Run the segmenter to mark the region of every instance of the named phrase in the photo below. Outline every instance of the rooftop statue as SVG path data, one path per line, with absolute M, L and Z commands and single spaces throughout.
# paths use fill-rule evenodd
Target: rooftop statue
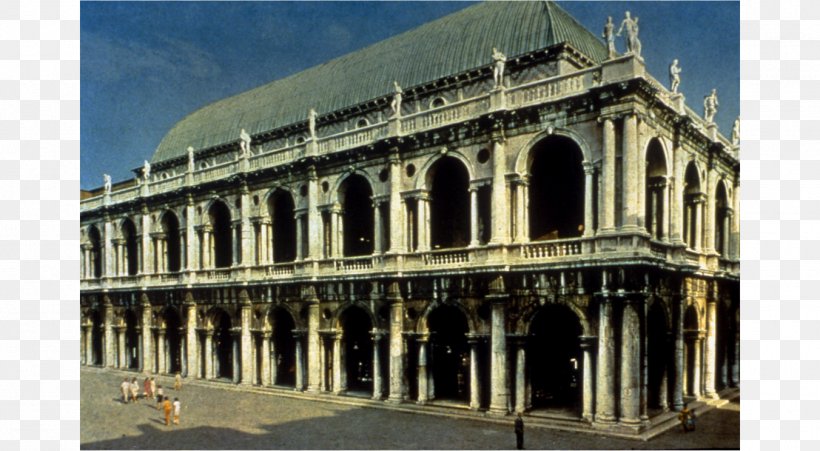
M 739 145 L 740 137 L 739 133 L 740 123 L 739 116 L 734 122 L 732 130 L 731 140 L 733 145 Z
M 251 137 L 243 127 L 240 132 L 240 156 L 245 157 L 249 156 L 250 152 L 251 141 Z
M 193 171 L 195 167 L 194 162 L 194 149 L 191 145 L 187 148 L 188 160 L 188 169 L 189 171 Z
M 602 36 L 606 40 L 610 59 L 616 55 L 615 43 L 614 24 L 612 21 L 612 17 L 609 16 L 605 25 Z
M 624 20 L 622 22 L 616 36 L 620 36 L 625 29 L 626 31 L 625 41 L 627 49 L 627 53 L 632 53 L 639 57 L 640 55 L 641 45 L 638 36 L 639 29 L 638 26 L 638 17 L 632 19 L 629 11 L 626 11 Z
M 399 84 L 395 81 L 393 82 L 394 88 L 394 95 L 391 101 L 391 109 L 394 117 L 401 117 L 401 109 L 402 97 L 403 91 Z
M 678 87 L 680 83 L 680 75 L 679 75 L 682 71 L 678 64 L 678 60 L 675 58 L 669 68 L 669 73 L 671 89 L 672 93 L 678 93 Z
M 716 89 L 713 89 L 709 95 L 705 96 L 704 101 L 704 118 L 706 122 L 713 123 L 717 110 L 717 108 L 719 105 L 716 93 Z
M 106 194 L 110 194 L 112 189 L 112 185 L 111 176 L 107 174 L 103 174 L 104 188 L 104 193 Z
M 150 177 L 151 167 L 150 163 L 146 160 L 144 160 L 144 163 L 142 171 L 143 177 L 146 181 L 148 181 Z
M 501 88 L 503 85 L 504 70 L 505 70 L 506 55 L 499 51 L 495 48 L 493 48 L 492 56 L 494 63 L 493 75 L 495 88 Z
M 316 123 L 317 113 L 314 108 L 310 108 L 308 116 L 308 126 L 309 132 L 311 139 L 316 139 Z

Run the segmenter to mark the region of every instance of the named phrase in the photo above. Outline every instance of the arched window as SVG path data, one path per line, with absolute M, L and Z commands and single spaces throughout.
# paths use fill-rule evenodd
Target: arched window
M 650 143 L 646 155 L 646 212 L 646 229 L 654 239 L 662 239 L 666 237 L 668 217 L 668 205 L 667 166 L 663 149 L 658 139 L 653 139 Z
M 684 181 L 684 199 L 682 215 L 684 219 L 683 223 L 684 229 L 684 240 L 691 249 L 701 250 L 703 208 L 703 203 L 705 196 L 702 192 L 701 188 L 700 177 L 697 167 L 694 162 L 690 162 L 686 169 Z
M 268 238 L 272 246 L 272 256 L 274 262 L 291 262 L 295 260 L 296 256 L 296 225 L 294 209 L 294 201 L 292 195 L 288 192 L 278 188 L 271 196 L 268 201 L 268 209 L 271 219 L 271 224 L 272 236 Z
M 232 264 L 232 244 L 233 240 L 232 233 L 231 217 L 229 209 L 223 202 L 214 202 L 211 206 L 208 212 L 210 225 L 212 230 L 211 243 L 206 243 L 210 248 L 212 257 L 213 267 L 219 268 L 230 267 Z
M 138 271 L 138 242 L 135 224 L 130 219 L 126 219 L 122 224 L 122 237 L 124 241 L 124 246 L 121 250 L 124 254 L 120 261 L 124 266 L 121 270 L 120 274 L 136 275 Z
M 91 226 L 88 233 L 89 241 L 91 247 L 90 264 L 90 275 L 94 278 L 98 278 L 102 277 L 102 250 L 100 233 L 96 226 Z
M 170 272 L 178 272 L 181 268 L 181 242 L 179 221 L 174 213 L 170 211 L 163 215 L 161 226 L 166 240 L 165 258 L 166 270 Z
M 447 156 L 438 160 L 430 169 L 428 176 L 428 185 L 431 189 L 430 194 L 430 242 L 433 249 L 465 247 L 470 243 L 470 211 L 469 174 L 464 164 L 456 158 Z
M 539 141 L 531 151 L 529 201 L 530 239 L 534 241 L 579 237 L 584 232 L 584 199 L 585 183 L 583 167 L 583 154 L 578 145 L 570 139 L 562 136 L 553 135 Z
M 715 248 L 718 253 L 725 257 L 729 255 L 729 242 L 730 218 L 731 214 L 729 205 L 728 194 L 724 182 L 720 181 L 717 186 L 715 204 Z
M 342 207 L 343 223 L 343 256 L 350 256 L 371 255 L 374 250 L 374 215 L 372 199 L 372 189 L 367 179 L 360 175 L 354 174 L 345 179 L 339 189 L 339 200 Z

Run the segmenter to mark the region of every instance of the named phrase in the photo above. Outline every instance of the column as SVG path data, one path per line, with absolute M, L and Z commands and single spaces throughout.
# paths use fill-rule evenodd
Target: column
M 110 300 L 107 295 L 103 295 L 103 322 L 104 320 L 103 331 L 103 349 L 104 353 L 103 358 L 104 359 L 103 366 L 112 368 L 115 367 L 115 346 L 116 346 L 113 329 L 113 308 Z
M 193 301 L 193 297 L 190 292 L 186 294 L 185 306 L 186 310 L 186 317 L 187 349 L 186 347 L 187 372 L 186 377 L 200 377 L 200 371 L 199 369 L 200 361 L 198 349 L 198 343 L 196 327 L 197 326 L 196 311 L 196 305 Z
M 516 211 L 515 209 L 516 221 L 515 238 L 514 242 L 521 243 L 527 242 L 527 237 L 525 233 L 524 216 L 525 205 L 524 204 L 524 197 L 525 183 L 523 179 L 516 182 L 515 197 Z
M 241 256 L 240 252 L 242 252 L 240 248 L 241 244 L 240 240 L 237 238 L 241 236 L 241 221 L 234 221 L 230 229 L 231 233 L 231 242 L 232 246 L 231 253 L 231 266 L 233 267 L 238 266 Z
M 403 322 L 403 301 L 400 290 L 398 281 L 391 281 L 388 286 L 386 299 L 390 306 L 389 355 L 390 355 L 389 364 L 389 394 L 388 401 L 398 403 L 402 401 L 404 392 L 404 363 Z
M 693 222 L 695 229 L 695 238 L 694 249 L 698 251 L 702 251 L 703 229 L 703 204 L 704 202 L 703 195 L 700 195 L 696 202 L 694 206 L 693 218 Z
M 670 191 L 670 203 L 669 208 L 671 212 L 670 239 L 672 243 L 681 244 L 685 241 L 683 235 L 683 224 L 684 220 L 683 215 L 684 204 L 683 197 L 684 169 L 685 161 L 684 159 L 685 153 L 676 142 L 673 151 L 673 158 L 671 159 L 674 165 L 673 171 L 674 175 L 669 181 Z
M 180 375 L 183 377 L 187 377 L 188 372 L 187 359 L 187 355 L 185 350 L 187 349 L 187 329 L 184 327 L 179 328 L 180 345 L 179 343 L 180 367 Z
M 314 287 L 308 286 L 306 290 L 305 300 L 308 304 L 308 316 L 307 321 L 308 325 L 307 338 L 307 374 L 308 391 L 313 392 L 320 392 L 321 375 L 320 356 L 321 348 L 318 330 L 319 326 L 319 301 L 316 296 Z
M 116 239 L 114 242 L 114 247 L 116 258 L 115 257 L 116 265 L 115 274 L 118 276 L 123 276 L 127 274 L 124 270 L 124 257 L 123 259 L 124 250 L 123 241 L 120 239 Z
M 379 350 L 382 336 L 381 332 L 374 329 L 372 333 L 373 341 L 373 367 L 372 371 L 373 377 L 373 394 L 372 399 L 377 400 L 382 400 L 383 387 L 381 371 L 380 354 Z
M 612 300 L 609 294 L 605 292 L 601 295 L 599 307 L 598 355 L 596 373 L 596 383 L 595 422 L 615 422 L 615 381 L 614 372 L 616 368 L 614 359 L 615 351 L 615 340 L 612 322 Z
M 429 335 L 425 334 L 417 338 L 419 354 L 418 359 L 418 374 L 417 378 L 418 382 L 418 397 L 417 404 L 425 404 L 428 399 L 427 347 Z
M 518 413 L 522 413 L 526 410 L 527 402 L 526 369 L 526 336 L 520 336 L 516 344 L 516 375 L 515 398 L 515 411 Z
M 705 200 L 705 208 L 704 227 L 705 231 L 704 244 L 704 250 L 709 253 L 715 253 L 715 228 L 716 210 L 715 206 L 717 178 L 717 171 L 713 168 L 713 162 L 707 170 L 707 174 L 708 185 L 706 189 L 707 196 Z
M 253 352 L 251 330 L 251 324 L 252 306 L 246 289 L 242 289 L 239 295 L 241 306 L 241 330 L 240 345 L 239 349 L 241 353 L 240 366 L 241 364 L 241 378 L 239 379 L 243 385 L 252 385 L 254 381 L 253 362 Z
M 296 241 L 296 261 L 302 261 L 305 257 L 304 240 L 303 236 L 304 230 L 302 222 L 303 222 L 306 215 L 304 211 L 300 211 L 295 213 Z
M 594 413 L 594 385 L 593 354 L 597 338 L 593 336 L 580 336 L 580 344 L 582 352 L 582 370 L 583 374 L 582 379 L 582 419 L 588 422 L 592 422 Z
M 165 357 L 165 345 L 166 329 L 162 327 L 158 329 L 157 340 L 157 373 L 162 374 L 168 373 L 167 372 Z
M 190 197 L 186 206 L 186 216 L 185 220 L 186 234 L 186 245 L 187 249 L 186 256 L 186 265 L 185 269 L 188 271 L 194 271 L 197 267 L 199 263 L 199 255 L 195 229 L 194 228 L 194 207 L 192 199 Z M 194 342 L 189 341 L 189 346 Z M 195 372 L 193 374 L 199 374 Z
M 302 391 L 305 389 L 304 370 L 304 358 L 302 342 L 304 333 L 301 331 L 294 331 L 295 346 L 296 350 L 295 367 L 295 391 Z
M 706 324 L 707 328 L 706 332 L 705 349 L 704 380 L 704 389 L 706 398 L 717 399 L 718 397 L 716 390 L 716 365 L 717 361 L 716 338 L 716 329 L 717 325 L 716 318 L 716 310 L 717 302 L 713 299 L 709 299 L 706 304 Z
M 684 299 L 680 294 L 676 294 L 674 300 L 675 316 L 674 314 L 675 328 L 675 351 L 674 356 L 675 384 L 673 388 L 673 407 L 675 411 L 680 411 L 683 407 L 684 375 L 685 370 L 684 335 L 683 333 L 685 304 Z
M 243 356 L 241 355 L 242 349 L 242 327 L 237 328 L 235 327 L 230 330 L 232 341 L 232 382 L 235 384 L 242 382 L 242 371 L 243 369 L 242 364 Z
M 601 227 L 603 231 L 610 231 L 614 230 L 615 224 L 615 160 L 615 134 L 614 125 L 611 119 L 605 118 L 603 121 L 603 170 L 602 191 L 600 201 L 603 207 L 603 216 L 601 219 Z
M 151 240 L 150 233 L 151 225 L 149 212 L 146 205 L 142 207 L 141 226 L 141 248 L 142 274 L 149 274 L 154 272 L 152 266 L 153 258 L 153 254 L 151 246 Z M 191 207 L 188 218 L 193 218 L 193 210 Z
M 116 368 L 127 368 L 126 356 L 125 351 L 125 326 L 116 326 L 117 344 L 117 355 Z
M 468 338 L 468 343 L 470 347 L 470 402 L 469 407 L 473 410 L 478 410 L 480 407 L 480 390 L 478 362 L 478 337 L 472 336 Z
M 733 213 L 733 209 L 727 208 L 725 211 L 725 216 L 723 222 L 723 232 L 721 236 L 722 244 L 721 242 L 722 253 L 723 258 L 732 258 L 733 254 L 731 247 L 731 243 L 730 236 L 732 232 L 731 226 Z
M 331 257 L 335 258 L 339 258 L 343 255 L 342 249 L 343 237 L 340 232 L 342 225 L 341 207 L 335 204 L 330 211 L 330 225 L 331 231 L 330 233 Z
M 492 198 L 491 203 L 492 215 L 492 235 L 491 242 L 496 244 L 507 243 L 509 240 L 508 223 L 509 218 L 508 205 L 506 198 L 506 184 L 505 177 L 506 169 L 505 146 L 503 131 L 497 131 L 493 133 L 492 142 L 493 142 L 492 161 L 493 165 L 492 180 Z
M 390 165 L 390 229 L 390 245 L 389 252 L 394 253 L 400 253 L 405 252 L 405 245 L 404 230 L 405 222 L 403 204 L 400 193 L 401 189 L 401 168 L 398 148 L 391 153 L 389 161 Z
M 693 388 L 692 395 L 699 399 L 701 398 L 702 392 L 701 388 L 702 356 L 702 333 L 698 332 L 696 336 L 692 340 L 692 347 L 694 355 L 693 362 L 693 369 L 692 382 Z
M 213 362 L 214 358 L 213 339 L 214 331 L 211 329 L 205 331 L 205 344 L 204 348 L 205 360 L 205 379 L 214 379 L 214 367 Z
M 262 348 L 261 352 L 262 354 L 261 359 L 262 363 L 261 372 L 261 386 L 273 385 L 275 382 L 272 375 L 275 371 L 275 367 L 272 373 L 271 356 L 271 342 L 272 334 L 269 330 L 262 333 Z
M 93 357 L 93 336 L 92 327 L 90 324 L 82 326 L 83 331 L 84 353 L 85 364 L 90 366 L 94 364 Z
M 670 217 L 669 212 L 670 204 L 669 200 L 670 196 L 670 185 L 669 181 L 665 181 L 661 186 L 660 197 L 661 201 L 659 202 L 661 211 L 661 222 L 659 230 L 658 228 L 659 239 L 662 241 L 667 241 L 669 237 L 668 231 L 670 227 Z
M 664 363 L 660 391 L 659 402 L 664 412 L 669 411 L 670 405 L 670 401 L 668 397 L 670 378 L 670 370 L 667 359 Z M 667 333 L 665 348 L 666 349 L 674 348 L 674 336 L 671 331 Z
M 151 305 L 147 296 L 144 292 L 141 297 L 142 319 L 141 328 L 142 332 L 141 336 L 142 354 L 142 358 L 140 367 L 140 371 L 151 371 L 153 367 L 152 363 L 154 358 L 152 352 L 152 322 Z
M 373 254 L 376 255 L 382 254 L 384 250 L 383 247 L 383 228 L 382 217 L 381 213 L 380 202 L 373 201 L 374 225 L 374 247 Z
M 201 265 L 201 269 L 211 269 L 211 227 L 208 225 L 202 227 L 201 242 L 202 260 Z
M 585 200 L 584 211 L 584 228 L 583 237 L 592 237 L 595 233 L 593 226 L 594 224 L 593 198 L 594 196 L 593 187 L 594 165 L 590 162 L 584 162 L 583 165 L 585 176 L 585 191 L 584 196 Z
M 622 178 L 623 182 L 624 204 L 624 227 L 630 229 L 636 229 L 639 225 L 639 198 L 638 188 L 639 164 L 642 160 L 639 155 L 638 148 L 638 143 L 637 116 L 634 114 L 629 114 L 624 118 L 623 125 L 623 141 L 624 175 Z
M 250 219 L 250 210 L 251 206 L 250 202 L 249 193 L 247 186 L 243 184 L 241 188 L 240 203 L 241 201 L 241 219 L 240 230 L 239 251 L 242 266 L 251 266 L 253 260 L 252 256 L 253 246 L 251 245 L 252 241 L 252 233 Z
M 470 240 L 469 247 L 475 247 L 479 245 L 478 228 L 478 188 L 474 186 L 470 186 L 469 190 L 470 196 Z
M 505 313 L 505 304 L 509 296 L 505 291 L 503 277 L 499 275 L 490 282 L 488 299 L 491 303 L 491 362 L 490 413 L 506 414 L 508 410 L 509 383 L 507 379 Z
M 634 425 L 639 423 L 640 407 L 640 325 L 636 302 L 634 299 L 627 299 L 623 309 L 623 313 L 621 337 L 621 369 L 620 374 L 621 380 L 620 403 L 620 421 L 625 424 Z
M 739 231 L 740 223 L 740 190 L 739 181 L 735 181 L 735 184 L 733 192 L 731 196 L 733 204 L 733 209 L 731 235 L 731 240 L 733 252 L 731 254 L 732 258 L 740 260 L 740 235 Z
M 259 225 L 260 232 L 259 249 L 259 263 L 262 265 L 266 265 L 270 263 L 268 252 L 268 247 L 270 247 L 268 233 L 268 225 L 264 219 Z
M 636 141 L 635 148 L 635 154 L 637 159 L 636 166 L 638 171 L 636 176 L 637 188 L 637 204 L 638 226 L 645 231 L 646 219 L 646 175 L 647 161 L 645 157 L 645 148 L 641 148 L 640 136 L 641 132 L 641 125 L 640 122 L 636 128 L 637 133 L 635 137 Z
M 334 394 L 338 394 L 342 392 L 342 367 L 341 344 L 341 332 L 338 331 L 332 335 L 332 390 Z
M 321 258 L 322 236 L 322 225 L 321 216 L 318 209 L 319 192 L 318 181 L 315 168 L 311 166 L 308 172 L 308 189 L 309 197 L 308 220 L 308 232 L 309 238 L 308 243 L 308 252 L 311 259 L 317 259 Z
M 429 204 L 430 200 L 428 194 L 424 193 L 418 197 L 417 210 L 418 224 L 417 228 L 418 244 L 418 252 L 426 252 L 430 250 L 430 245 L 429 234 L 430 230 L 429 215 Z

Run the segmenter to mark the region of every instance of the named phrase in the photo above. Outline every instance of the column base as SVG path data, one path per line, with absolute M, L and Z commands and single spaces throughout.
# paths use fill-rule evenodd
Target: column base
M 594 423 L 602 424 L 607 425 L 615 424 L 617 419 L 613 416 L 606 415 L 602 414 L 598 414 L 594 416 Z
M 427 401 L 425 400 L 417 400 L 416 403 L 418 405 L 422 405 L 422 406 L 427 404 Z
M 491 406 L 489 410 L 486 412 L 490 415 L 497 416 L 505 416 L 509 414 L 509 410 L 505 407 L 495 407 Z
M 392 395 L 385 400 L 388 403 L 395 404 L 399 404 L 403 402 L 403 397 L 400 395 L 396 396 Z
M 704 396 L 703 394 L 703 398 L 707 399 L 714 400 L 720 399 L 719 394 L 715 392 L 707 392 Z
M 372 400 L 376 401 L 380 401 L 384 398 L 380 395 L 375 395 L 371 397 Z

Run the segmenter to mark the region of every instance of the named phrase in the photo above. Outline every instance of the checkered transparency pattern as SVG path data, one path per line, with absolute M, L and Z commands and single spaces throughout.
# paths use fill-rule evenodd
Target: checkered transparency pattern
M 743 1 L 741 5 L 741 156 L 742 160 L 741 215 L 742 281 L 741 286 L 742 370 L 741 447 L 750 450 L 820 450 L 820 342 L 820 283 L 817 279 L 820 272 L 820 130 L 820 82 L 811 79 L 820 74 L 820 2 L 812 0 L 790 1 Z
M 0 6 L 0 450 L 32 450 L 77 449 L 79 445 L 79 309 L 78 295 L 79 253 L 79 2 L 4 0 Z

